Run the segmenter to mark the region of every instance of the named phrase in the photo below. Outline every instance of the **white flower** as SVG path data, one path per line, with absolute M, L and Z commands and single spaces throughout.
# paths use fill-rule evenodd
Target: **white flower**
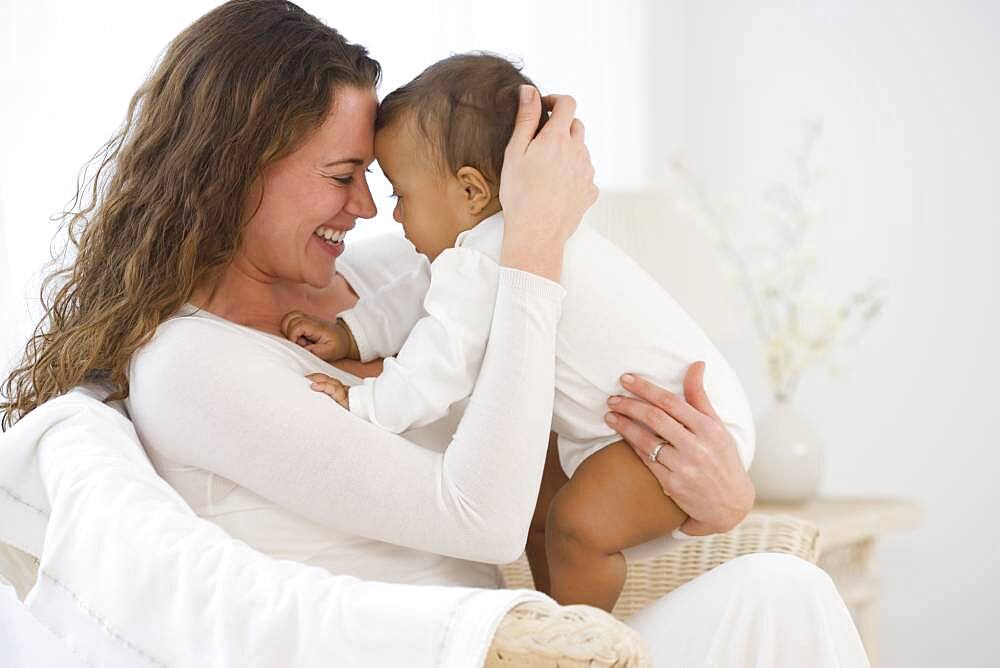
M 832 357 L 839 349 L 855 343 L 882 311 L 885 301 L 876 283 L 855 293 L 836 305 L 809 286 L 810 275 L 818 268 L 819 258 L 810 237 L 825 218 L 815 187 L 827 179 L 829 173 L 813 165 L 813 156 L 821 131 L 821 122 L 806 123 L 802 148 L 796 158 L 796 177 L 791 183 L 777 182 L 765 190 L 763 205 L 755 216 L 739 210 L 738 204 L 728 197 L 717 205 L 683 164 L 675 163 L 676 171 L 690 183 L 693 196 L 678 207 L 679 212 L 696 212 L 714 246 L 731 261 L 724 274 L 732 279 L 749 301 L 754 322 L 763 345 L 767 372 L 772 391 L 778 398 L 789 398 L 807 368 L 828 361 L 831 373 L 839 373 L 842 366 L 833 364 Z

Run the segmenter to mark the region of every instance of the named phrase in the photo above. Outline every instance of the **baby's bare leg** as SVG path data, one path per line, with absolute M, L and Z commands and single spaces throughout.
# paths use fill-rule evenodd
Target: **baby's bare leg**
M 552 499 L 566 482 L 567 478 L 559 462 L 556 437 L 556 433 L 551 432 L 539 493 L 531 523 L 525 551 L 536 590 L 549 594 L 549 578 L 545 550 L 545 525 Z
M 610 611 L 621 594 L 626 574 L 626 565 L 621 550 L 668 534 L 688 517 L 662 490 L 658 482 L 627 443 L 620 441 L 606 447 L 587 458 L 554 497 L 550 506 L 545 529 L 550 595 L 562 605 L 584 603 Z

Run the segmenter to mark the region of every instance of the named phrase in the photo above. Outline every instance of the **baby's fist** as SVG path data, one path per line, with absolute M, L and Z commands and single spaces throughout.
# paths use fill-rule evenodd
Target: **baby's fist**
M 281 329 L 284 336 L 328 362 L 332 362 L 351 356 L 356 349 L 351 332 L 340 319 L 332 323 L 296 310 L 285 314 L 281 324 Z
M 336 379 L 322 373 L 316 372 L 305 376 L 312 381 L 310 388 L 316 391 L 326 394 L 338 402 L 345 409 L 349 409 L 348 398 L 348 387 Z

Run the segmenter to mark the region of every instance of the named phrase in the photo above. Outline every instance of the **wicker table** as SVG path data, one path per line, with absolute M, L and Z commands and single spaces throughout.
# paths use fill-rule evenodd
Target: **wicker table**
M 913 527 L 919 520 L 920 510 L 914 503 L 896 499 L 880 499 L 823 498 L 801 505 L 757 503 L 753 512 L 768 515 L 789 515 L 801 518 L 815 524 L 819 530 L 819 552 L 818 565 L 828 572 L 851 610 L 873 667 L 877 664 L 877 583 L 873 568 L 873 554 L 876 541 L 886 532 Z

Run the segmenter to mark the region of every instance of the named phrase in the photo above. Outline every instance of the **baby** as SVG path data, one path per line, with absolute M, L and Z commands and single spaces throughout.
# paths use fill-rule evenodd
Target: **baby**
M 498 190 L 505 146 L 513 130 L 519 85 L 532 83 L 509 61 L 487 54 L 464 54 L 443 59 L 383 99 L 376 122 L 375 155 L 397 198 L 394 216 L 415 248 L 430 260 L 427 285 L 411 277 L 365 298 L 331 324 L 304 314 L 289 314 L 283 323 L 284 334 L 330 362 L 345 357 L 362 360 L 387 355 L 381 375 L 349 388 L 323 374 L 312 374 L 313 388 L 326 392 L 354 414 L 396 433 L 440 419 L 451 405 L 471 394 L 487 344 L 495 299 L 503 225 Z M 584 603 L 611 610 L 623 587 L 626 571 L 622 550 L 672 533 L 686 518 L 631 449 L 604 421 L 609 395 L 623 393 L 618 380 L 624 371 L 636 372 L 675 392 L 681 392 L 685 370 L 696 360 L 706 360 L 705 388 L 714 406 L 738 443 L 745 459 L 752 452 L 754 433 L 750 410 L 737 376 L 699 327 L 641 267 L 588 226 L 582 225 L 566 245 L 561 282 L 566 291 L 558 332 L 553 428 L 560 465 L 569 479 L 551 499 L 540 497 L 532 528 L 544 530 L 544 549 L 527 550 L 536 585 L 562 604 Z

